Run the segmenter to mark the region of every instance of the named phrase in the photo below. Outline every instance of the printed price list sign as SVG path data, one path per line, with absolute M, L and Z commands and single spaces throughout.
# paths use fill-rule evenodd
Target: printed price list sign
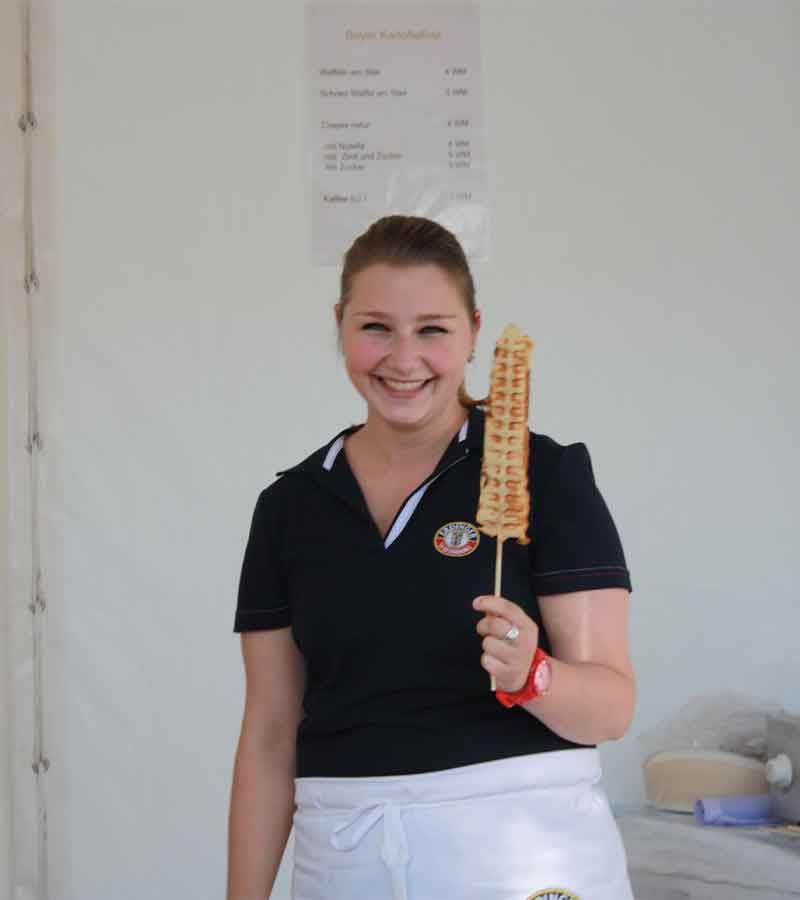
M 484 151 L 478 7 L 473 4 L 422 5 L 319 4 L 307 6 L 311 181 L 311 249 L 313 262 L 320 265 L 339 265 L 348 246 L 375 218 L 394 213 L 425 216 L 440 222 L 455 233 L 471 258 L 487 258 L 489 237 L 488 192 Z

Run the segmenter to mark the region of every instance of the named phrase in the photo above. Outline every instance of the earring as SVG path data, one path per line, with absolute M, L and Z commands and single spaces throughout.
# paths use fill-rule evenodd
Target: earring
M 468 358 L 468 362 L 473 362 L 475 358 L 475 351 L 473 350 Z

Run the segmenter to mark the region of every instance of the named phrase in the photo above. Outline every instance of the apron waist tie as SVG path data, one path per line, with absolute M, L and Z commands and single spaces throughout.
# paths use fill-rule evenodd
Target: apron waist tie
M 390 799 L 358 809 L 352 816 L 334 828 L 330 838 L 331 845 L 338 850 L 350 850 L 357 846 L 365 835 L 379 820 L 383 819 L 383 837 L 380 856 L 390 873 L 393 890 L 393 900 L 407 900 L 406 867 L 410 858 L 406 836 L 399 808 Z M 349 835 L 342 833 L 352 828 Z

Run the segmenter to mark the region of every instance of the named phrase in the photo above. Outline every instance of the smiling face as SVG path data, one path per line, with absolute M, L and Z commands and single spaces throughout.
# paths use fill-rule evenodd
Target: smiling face
M 455 419 L 459 414 L 458 390 L 464 378 L 464 367 L 472 351 L 480 322 L 479 313 L 471 320 L 457 283 L 443 268 L 430 264 L 398 267 L 380 263 L 368 266 L 355 277 L 347 303 L 336 307 L 347 371 L 353 384 L 366 401 L 370 418 L 378 417 L 393 427 L 416 428 L 426 425 L 441 416 Z

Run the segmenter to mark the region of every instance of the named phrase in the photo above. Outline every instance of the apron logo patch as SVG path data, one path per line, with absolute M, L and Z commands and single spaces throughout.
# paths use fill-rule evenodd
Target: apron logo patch
M 526 900 L 581 900 L 577 895 L 559 888 L 549 888 L 530 895 Z
M 436 549 L 439 553 L 448 557 L 463 557 L 472 553 L 478 546 L 480 538 L 477 528 L 469 522 L 458 521 L 448 523 L 440 527 L 435 534 L 433 542 Z

